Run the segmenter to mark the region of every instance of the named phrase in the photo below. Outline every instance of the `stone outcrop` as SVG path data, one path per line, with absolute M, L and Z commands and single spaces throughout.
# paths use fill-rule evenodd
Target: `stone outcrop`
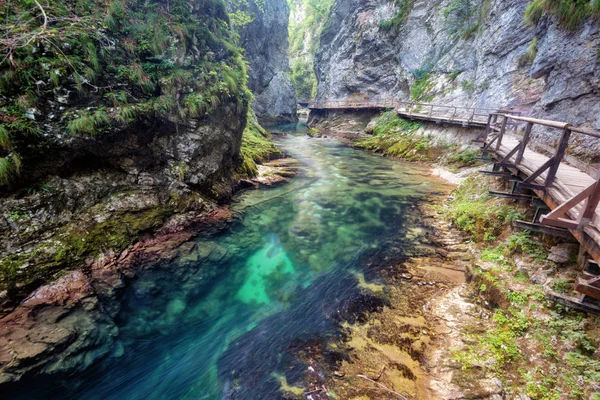
M 398 3 L 387 0 L 337 0 L 328 25 L 321 37 L 321 46 L 316 59 L 316 69 L 319 82 L 318 99 L 344 99 L 350 97 L 390 97 L 431 103 L 481 107 L 496 109 L 509 107 L 535 117 L 565 121 L 600 129 L 600 73 L 597 51 L 600 44 L 599 23 L 590 19 L 573 31 L 561 27 L 553 17 L 544 16 L 534 29 L 523 22 L 524 11 L 529 2 L 520 0 L 469 2 L 475 5 L 468 18 L 457 22 L 445 14 L 452 4 L 449 0 L 435 1 L 415 0 L 409 13 L 395 25 L 386 23 L 398 15 Z M 574 151 L 583 155 L 600 148 L 598 141 L 584 138 Z M 556 137 L 556 132 L 551 133 L 538 131 L 536 135 L 552 139 Z M 422 90 L 410 90 L 419 84 Z
M 246 5 L 238 5 L 239 9 L 248 13 L 252 19 L 250 23 L 240 28 L 240 43 L 245 51 L 245 58 L 250 64 L 248 85 L 255 97 L 252 107 L 260 123 L 266 125 L 297 121 L 297 103 L 294 86 L 289 76 L 288 41 L 288 31 L 289 9 L 285 0 L 269 0 L 265 1 L 249 0 Z
M 16 308 L 0 319 L 0 385 L 18 381 L 28 374 L 60 375 L 81 372 L 98 360 L 109 355 L 116 356 L 122 354 L 123 348 L 115 339 L 119 332 L 115 319 L 121 309 L 121 298 L 129 280 L 133 279 L 142 271 L 159 266 L 164 262 L 188 253 L 194 244 L 184 245 L 199 232 L 210 233 L 222 229 L 234 218 L 228 208 L 210 207 L 199 218 L 189 214 L 171 217 L 155 235 L 148 236 L 121 252 L 107 252 L 101 259 L 87 259 L 84 271 L 71 271 L 50 284 L 39 287 Z M 18 391 L 18 387 L 8 385 L 4 388 Z

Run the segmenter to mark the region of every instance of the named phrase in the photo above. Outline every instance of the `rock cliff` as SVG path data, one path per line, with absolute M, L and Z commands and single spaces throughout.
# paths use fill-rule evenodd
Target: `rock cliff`
M 3 95 L 0 101 L 0 243 L 0 306 L 17 303 L 39 286 L 57 279 L 65 270 L 82 268 L 85 259 L 109 250 L 122 250 L 145 232 L 157 229 L 174 214 L 190 212 L 202 213 L 214 202 L 230 196 L 235 179 L 235 169 L 240 163 L 240 147 L 247 116 L 250 94 L 246 86 L 246 71 L 242 56 L 232 44 L 227 13 L 223 2 L 210 0 L 176 1 L 135 3 L 108 2 L 105 16 L 98 17 L 91 8 L 62 9 L 63 3 L 51 1 L 46 11 L 50 25 L 40 32 L 37 25 L 30 28 L 37 36 L 25 50 L 17 49 L 11 56 L 13 62 L 0 65 Z M 28 2 L 17 2 L 14 9 L 38 24 L 38 14 L 28 16 Z M 88 29 L 90 24 L 105 24 L 109 29 Z M 62 40 L 61 48 L 54 41 L 56 37 Z
M 290 78 L 290 72 L 288 54 L 288 32 L 289 10 L 286 0 L 268 0 L 264 1 L 250 0 L 246 1 L 229 1 L 228 7 L 233 10 L 243 12 L 245 20 L 238 25 L 239 39 L 240 44 L 244 49 L 245 57 L 249 64 L 249 71 L 248 86 L 254 95 L 255 99 L 252 103 L 252 107 L 260 123 L 266 125 L 297 121 L 297 103 L 294 86 Z
M 545 13 L 533 25 L 524 23 L 524 14 L 529 2 L 521 0 L 479 0 L 475 1 L 451 0 L 432 1 L 420 0 L 389 1 L 385 0 L 337 0 L 322 36 L 315 66 L 319 83 L 318 99 L 344 99 L 350 97 L 390 97 L 431 103 L 481 107 L 495 109 L 508 107 L 536 117 L 566 121 L 578 125 L 600 128 L 600 75 L 598 51 L 600 44 L 599 24 L 591 16 L 568 28 L 556 15 Z M 583 137 L 575 152 L 585 155 L 592 149 L 599 150 L 600 144 Z M 536 132 L 546 138 L 547 132 Z
M 171 257 L 178 244 L 210 226 L 215 217 L 216 202 L 230 198 L 240 162 L 240 148 L 251 96 L 246 84 L 246 65 L 233 40 L 227 11 L 222 0 L 108 1 L 98 11 L 95 4 L 82 2 L 73 8 L 61 1 L 49 0 L 32 9 L 30 1 L 13 1 L 11 13 L 3 16 L 29 22 L 21 24 L 23 40 L 15 33 L 13 48 L 1 47 L 2 54 L 7 56 L 0 65 L 0 313 L 0 383 L 15 381 L 28 373 L 54 373 L 79 371 L 114 349 L 113 342 L 117 329 L 113 320 L 120 307 L 119 293 L 145 262 Z

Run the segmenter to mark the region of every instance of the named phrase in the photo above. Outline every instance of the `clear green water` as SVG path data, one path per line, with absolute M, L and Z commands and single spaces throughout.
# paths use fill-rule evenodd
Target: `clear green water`
M 302 385 L 306 368 L 290 349 L 311 338 L 337 334 L 340 321 L 352 313 L 348 306 L 359 293 L 358 276 L 376 279 L 360 261 L 364 254 L 376 252 L 387 243 L 386 239 L 403 231 L 407 213 L 414 212 L 414 205 L 437 188 L 422 167 L 393 161 L 344 146 L 332 141 L 310 139 L 292 127 L 289 136 L 276 139 L 278 145 L 306 165 L 307 173 L 287 184 L 274 189 L 247 192 L 239 197 L 234 206 L 242 215 L 227 231 L 212 237 L 200 237 L 191 245 L 183 246 L 180 256 L 171 262 L 157 265 L 145 272 L 127 289 L 122 310 L 118 316 L 119 330 L 113 355 L 78 376 L 64 381 L 54 380 L 50 386 L 41 381 L 20 394 L 22 398 L 139 399 L 277 399 L 282 376 L 291 384 Z

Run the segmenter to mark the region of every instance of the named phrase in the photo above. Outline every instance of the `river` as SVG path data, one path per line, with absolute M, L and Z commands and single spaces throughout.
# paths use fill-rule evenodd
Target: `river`
M 385 299 L 369 295 L 369 283 L 381 284 L 376 269 L 365 267 L 364 260 L 390 244 L 390 237 L 398 238 L 393 246 L 410 246 L 410 242 L 402 239 L 408 214 L 418 212 L 415 206 L 436 191 L 436 180 L 428 177 L 428 167 L 395 161 L 354 149 L 335 141 L 308 138 L 301 127 L 286 128 L 289 134 L 275 139 L 277 145 L 304 165 L 307 172 L 278 188 L 249 191 L 238 196 L 233 206 L 241 215 L 226 231 L 211 237 L 201 236 L 186 246 L 186 251 L 173 261 L 157 265 L 145 272 L 127 288 L 122 309 L 118 317 L 119 332 L 113 355 L 94 365 L 83 374 L 63 380 L 41 381 L 13 397 L 32 399 L 270 399 L 285 398 L 281 386 L 305 386 L 306 367 L 297 350 L 315 338 L 339 335 L 341 322 L 359 320 L 362 310 L 385 305 Z

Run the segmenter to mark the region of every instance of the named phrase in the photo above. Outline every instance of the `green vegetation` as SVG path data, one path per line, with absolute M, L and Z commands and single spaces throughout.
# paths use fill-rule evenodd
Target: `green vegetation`
M 388 30 L 397 28 L 406 21 L 413 7 L 415 0 L 394 0 L 394 2 L 397 7 L 397 9 L 394 15 L 391 19 L 385 20 L 380 21 L 380 29 L 384 30 Z
M 535 26 L 544 15 L 552 16 L 558 19 L 560 25 L 567 29 L 572 30 L 578 28 L 586 18 L 600 15 L 600 1 L 596 0 L 534 0 L 528 6 L 524 14 L 524 20 L 528 25 Z
M 478 7 L 476 2 L 471 0 L 451 0 L 448 6 L 441 11 L 444 18 L 444 22 L 447 30 L 450 34 L 461 34 L 466 39 L 475 33 L 479 28 L 479 23 L 474 22 L 473 19 Z
M 526 52 L 526 53 L 519 58 L 519 66 L 524 66 L 529 65 L 533 63 L 537 55 L 538 50 L 537 49 L 538 41 L 537 37 L 534 37 L 530 43 Z
M 95 256 L 102 251 L 110 249 L 122 249 L 129 245 L 144 232 L 160 226 L 176 209 L 171 205 L 164 205 L 137 212 L 122 213 L 101 223 L 95 223 L 93 218 L 88 218 L 93 224 L 84 228 L 78 225 L 63 228 L 56 233 L 53 240 L 37 247 L 33 252 L 12 254 L 0 261 L 0 290 L 7 290 L 9 296 L 13 296 L 23 288 L 27 289 L 29 285 L 39 286 L 39 282 L 46 282 L 53 278 L 54 274 L 61 271 L 88 256 Z M 23 219 L 27 217 L 19 213 L 15 218 Z
M 373 135 L 367 138 L 361 139 L 355 142 L 356 146 L 362 148 L 389 156 L 396 157 L 408 160 L 434 160 L 438 158 L 445 147 L 434 142 L 431 137 L 418 135 L 416 131 L 423 126 L 419 123 L 407 121 L 398 117 L 394 111 L 390 111 L 381 115 L 376 122 Z
M 415 77 L 415 83 L 411 86 L 410 90 L 411 94 L 411 98 L 416 101 L 422 101 L 427 102 L 432 100 L 432 96 L 426 94 L 431 88 L 431 77 L 429 69 L 421 69 L 417 70 L 413 73 Z
M 315 54 L 319 46 L 319 41 L 322 31 L 327 27 L 329 20 L 329 16 L 335 0 L 288 0 L 291 14 L 289 24 L 289 36 L 290 46 L 289 50 L 291 69 L 291 77 L 295 85 L 298 98 L 305 99 L 315 98 L 317 89 L 317 81 L 313 66 Z
M 476 165 L 478 161 L 475 159 L 480 155 L 480 150 L 468 148 L 459 153 L 455 153 L 451 155 L 446 159 L 446 163 L 453 167 L 458 168 L 462 168 Z
M 490 197 L 487 192 L 488 186 L 481 183 L 480 179 L 471 177 L 456 190 L 454 194 L 454 198 L 449 202 L 449 207 L 445 212 L 449 219 L 460 229 L 471 236 L 475 240 L 483 242 L 493 242 L 501 235 L 505 227 L 510 224 L 513 220 L 523 218 L 522 214 L 500 199 Z
M 0 89 L 5 97 L 0 103 L 0 186 L 15 180 L 21 168 L 21 158 L 26 164 L 32 150 L 38 147 L 47 117 L 44 113 L 59 113 L 60 129 L 54 129 L 49 135 L 97 135 L 115 125 L 126 125 L 149 117 L 166 119 L 177 122 L 189 117 L 199 117 L 212 112 L 222 103 L 235 103 L 240 110 L 246 110 L 250 95 L 246 87 L 247 73 L 241 50 L 233 44 L 227 12 L 222 0 L 194 0 L 194 13 L 190 13 L 188 0 L 115 0 L 95 2 L 47 0 L 42 2 L 15 0 L 0 9 L 0 28 L 6 35 L 0 46 Z M 67 103 L 58 93 L 77 92 L 77 111 L 47 110 L 48 101 Z
M 283 154 L 269 139 L 269 133 L 260 126 L 254 115 L 250 113 L 248 117 L 248 122 L 242 138 L 241 154 L 242 158 L 242 162 L 237 171 L 241 177 L 250 178 L 256 176 L 258 172 L 257 164 L 260 164 Z
M 462 367 L 463 380 L 471 376 L 481 376 L 485 369 L 493 370 L 504 383 L 504 389 L 511 398 L 521 394 L 535 400 L 593 398 L 600 378 L 600 362 L 591 357 L 597 348 L 597 332 L 600 327 L 600 319 L 571 311 L 557 304 L 546 301 L 542 285 L 532 283 L 524 272 L 517 268 L 515 256 L 528 260 L 529 269 L 547 269 L 553 265 L 547 261 L 547 249 L 540 237 L 527 231 L 512 232 L 508 222 L 520 214 L 516 207 L 505 200 L 489 197 L 485 193 L 493 179 L 477 176 L 469 179 L 461 185 L 447 205 L 444 214 L 462 230 L 473 237 L 482 251 L 480 259 L 488 264 L 472 268 L 471 275 L 474 292 L 489 304 L 498 305 L 493 311 L 492 324 L 482 333 L 476 326 L 463 348 L 454 350 L 454 358 Z M 572 283 L 565 279 L 553 279 L 552 290 L 563 293 L 572 291 Z

